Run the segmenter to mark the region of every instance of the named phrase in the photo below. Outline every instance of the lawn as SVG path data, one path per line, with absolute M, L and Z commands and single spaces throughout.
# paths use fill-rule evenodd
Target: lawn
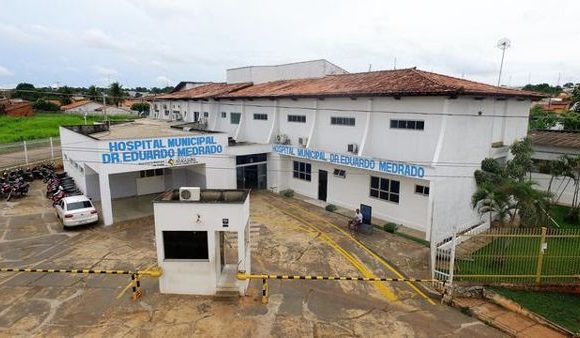
M 580 334 L 580 295 L 569 294 L 553 292 L 535 292 L 519 290 L 514 290 L 494 287 L 490 289 L 505 297 L 510 299 L 518 303 L 527 309 L 534 312 L 555 323 L 577 334 Z
M 565 220 L 565 217 L 568 213 L 570 209 L 569 207 L 556 205 L 550 208 L 550 213 L 551 215 L 560 226 L 560 228 L 571 228 L 580 229 L 580 223 L 571 223 Z
M 27 117 L 20 117 L 0 116 L 0 144 L 16 142 L 26 140 L 40 139 L 59 136 L 59 126 L 64 125 L 84 124 L 85 120 L 83 116 L 77 115 L 72 115 L 60 113 L 54 113 L 37 112 L 33 116 Z M 103 116 L 93 116 L 91 115 L 87 117 L 87 123 L 91 124 L 94 122 L 103 120 Z M 129 116 L 108 116 L 112 120 L 120 120 L 127 119 Z

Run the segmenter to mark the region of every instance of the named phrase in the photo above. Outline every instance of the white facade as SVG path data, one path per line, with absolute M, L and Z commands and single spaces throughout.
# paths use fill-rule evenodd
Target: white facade
M 238 271 L 250 273 L 251 269 L 251 262 L 249 228 L 249 195 L 247 191 L 233 190 L 202 190 L 201 201 L 189 201 L 171 200 L 171 192 L 154 200 L 155 234 L 158 265 L 163 269 L 163 275 L 159 278 L 160 293 L 204 295 L 213 295 L 220 291 L 235 291 L 241 295 L 245 295 L 249 282 L 235 279 Z M 186 234 L 193 231 L 206 233 L 207 239 L 207 256 L 200 259 L 177 259 L 169 256 L 166 248 L 167 232 L 176 232 Z M 224 232 L 235 233 L 237 238 L 237 258 L 230 261 L 224 251 L 227 245 L 223 240 Z M 203 195 L 220 194 L 228 194 L 237 195 L 233 201 L 207 199 Z
M 411 164 L 423 168 L 425 173 L 422 177 L 361 168 L 271 151 L 268 160 L 268 187 L 276 191 L 292 189 L 301 194 L 318 199 L 319 169 L 328 173 L 326 202 L 353 209 L 363 204 L 372 207 L 373 216 L 405 225 L 424 232 L 427 239 L 439 240 L 448 236 L 454 230 L 462 230 L 484 222 L 470 205 L 471 196 L 475 190 L 473 173 L 485 157 L 503 158 L 508 156 L 508 149 L 512 142 L 526 136 L 530 100 L 526 99 L 462 96 L 455 98 L 439 96 L 393 98 L 389 97 L 328 98 L 264 99 L 181 100 L 178 107 L 189 110 L 184 121 L 192 121 L 190 110 L 208 112 L 208 129 L 226 133 L 236 141 L 270 145 L 277 143 L 277 135 L 287 136 L 290 147 L 297 149 L 304 147 L 298 143 L 301 137 L 307 149 L 321 151 L 327 155 L 336 154 Z M 400 181 L 399 203 L 386 201 L 369 196 L 371 176 Z M 311 164 L 311 181 L 293 178 L 293 160 Z M 391 120 L 415 120 L 424 122 L 424 130 L 395 129 L 390 127 Z M 354 126 L 331 124 L 331 117 L 347 117 L 356 119 Z M 417 185 L 429 187 L 429 195 L 415 193 Z M 290 122 L 288 115 L 304 115 L 304 122 Z M 346 178 L 333 176 L 335 168 L 344 170 Z M 358 145 L 356 153 L 348 153 L 348 144 Z M 239 123 L 232 123 L 231 113 L 240 114 Z M 161 105 L 175 104 L 170 100 L 161 100 L 154 103 Z M 255 119 L 254 114 L 266 114 L 268 119 Z M 171 115 L 158 114 L 156 118 L 171 119 Z
M 349 72 L 325 60 L 314 60 L 312 61 L 301 62 L 279 65 L 257 66 L 253 66 L 228 69 L 226 73 L 227 83 L 236 83 L 251 82 L 255 84 L 281 80 L 313 78 L 322 77 L 327 75 L 344 74 Z

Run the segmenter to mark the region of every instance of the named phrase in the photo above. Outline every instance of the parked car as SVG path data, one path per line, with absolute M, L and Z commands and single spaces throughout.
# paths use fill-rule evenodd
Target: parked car
M 75 226 L 86 224 L 94 223 L 98 221 L 98 213 L 92 202 L 85 195 L 79 195 L 77 196 L 73 196 L 65 197 L 55 204 L 55 208 L 57 216 L 61 221 L 65 228 Z

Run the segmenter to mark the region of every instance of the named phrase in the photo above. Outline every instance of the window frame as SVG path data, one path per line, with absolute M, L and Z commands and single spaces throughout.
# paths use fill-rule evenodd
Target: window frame
M 227 112 L 221 112 L 221 118 L 227 118 Z
M 312 167 L 311 163 L 298 161 L 293 161 L 293 178 L 298 179 L 305 181 L 311 182 L 312 180 Z
M 429 196 L 430 192 L 430 187 L 428 186 L 417 184 L 415 184 L 415 194 L 417 194 L 423 196 Z
M 188 261 L 193 262 L 195 261 L 200 262 L 209 262 L 209 235 L 208 231 L 193 231 L 185 230 L 187 231 L 179 230 L 163 230 L 161 240 L 163 244 L 163 260 L 170 262 L 174 261 L 175 262 L 179 261 L 180 262 Z M 205 243 L 196 243 L 197 245 L 202 247 L 205 246 L 205 254 L 200 257 L 168 257 L 168 244 L 167 240 L 166 233 L 172 233 L 173 239 L 182 239 L 181 243 L 185 242 L 186 237 L 186 233 L 193 233 L 194 237 L 197 233 L 201 234 L 205 234 Z M 182 245 L 190 248 L 193 247 L 192 243 L 187 243 L 187 245 Z M 176 250 L 175 247 L 172 249 Z
M 401 186 L 401 182 L 395 179 L 387 178 L 376 176 L 370 176 L 369 193 L 369 197 L 383 201 L 396 204 L 400 204 Z M 372 184 L 375 180 L 378 184 Z
M 333 173 L 334 176 L 340 178 L 345 179 L 346 177 L 346 170 L 344 169 L 334 168 Z
M 287 117 L 287 121 L 293 123 L 306 123 L 306 115 L 300 115 L 292 114 L 288 114 Z
M 241 113 L 237 112 L 230 112 L 230 124 L 237 125 L 239 125 L 241 120 Z M 237 122 L 234 122 L 234 117 L 238 118 L 237 119 Z
M 331 119 L 330 124 L 333 125 L 347 126 L 352 127 L 356 126 L 356 119 L 355 117 L 343 116 L 331 116 Z M 351 125 L 350 121 L 351 122 L 353 123 Z
M 254 113 L 253 115 L 253 119 L 255 120 L 266 121 L 268 120 L 268 114 L 262 113 Z
M 398 129 L 409 130 L 424 131 L 425 129 L 425 121 L 423 120 L 417 120 L 397 119 L 390 119 L 389 126 L 390 129 Z

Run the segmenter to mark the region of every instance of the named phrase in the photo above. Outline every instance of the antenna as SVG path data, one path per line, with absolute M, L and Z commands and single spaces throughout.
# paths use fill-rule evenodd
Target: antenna
M 502 56 L 499 73 L 497 86 L 499 87 L 501 82 L 501 78 L 503 67 L 504 58 L 505 54 L 505 50 L 511 46 L 511 41 L 507 38 L 503 38 L 498 41 L 497 46 L 498 48 L 502 50 Z
M 393 69 L 396 70 L 397 68 L 397 59 L 395 56 L 394 60 L 394 64 Z
M 372 64 L 369 64 L 368 72 L 371 72 L 372 68 Z

